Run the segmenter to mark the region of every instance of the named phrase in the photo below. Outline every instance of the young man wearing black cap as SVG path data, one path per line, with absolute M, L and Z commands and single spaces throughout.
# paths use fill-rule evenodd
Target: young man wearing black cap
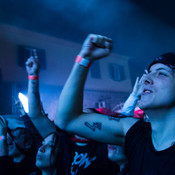
M 92 139 L 103 142 L 112 144 L 125 145 L 125 152 L 128 159 L 129 167 L 129 174 L 136 175 L 162 175 L 169 174 L 167 175 L 175 174 L 175 148 L 174 144 L 175 138 L 175 77 L 174 69 L 175 63 L 175 55 L 170 53 L 165 55 L 163 55 L 151 64 L 146 75 L 143 75 L 140 93 L 133 93 L 131 94 L 138 102 L 139 107 L 149 116 L 150 122 L 145 122 L 142 120 L 135 119 L 130 117 L 126 118 L 118 119 L 100 114 L 86 114 L 82 112 L 83 100 L 83 91 L 89 67 L 92 62 L 98 59 L 105 57 L 110 54 L 112 46 L 112 39 L 103 36 L 90 34 L 87 38 L 84 43 L 80 52 L 75 61 L 76 62 L 60 96 L 55 122 L 59 127 L 70 132 Z M 170 55 L 173 58 L 169 59 Z

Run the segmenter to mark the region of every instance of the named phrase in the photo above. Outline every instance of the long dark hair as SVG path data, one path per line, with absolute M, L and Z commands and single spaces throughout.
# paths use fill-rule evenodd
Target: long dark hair
M 70 168 L 73 157 L 73 146 L 70 138 L 67 134 L 59 132 L 51 132 L 53 133 L 49 133 L 45 138 L 50 135 L 53 134 L 53 137 L 54 145 L 52 148 L 50 159 L 50 174 L 53 175 L 54 175 L 54 172 L 56 172 L 56 175 L 68 175 L 70 172 Z M 55 158 L 53 164 L 51 163 L 54 156 Z
M 53 133 L 53 138 L 54 146 L 52 147 L 50 159 L 50 174 L 53 175 L 55 170 L 57 170 L 55 169 L 60 167 L 56 167 L 57 157 L 59 157 L 59 148 L 60 150 L 59 143 L 60 145 L 59 141 L 60 141 L 58 134 L 55 132 L 53 132 L 48 135 L 46 136 L 52 135 Z M 53 163 L 52 165 L 52 157 L 54 157 L 55 155 L 55 159 Z

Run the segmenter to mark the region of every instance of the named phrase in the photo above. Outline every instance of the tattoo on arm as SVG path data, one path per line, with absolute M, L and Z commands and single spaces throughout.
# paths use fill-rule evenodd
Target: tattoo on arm
M 108 119 L 111 120 L 120 121 L 120 118 L 109 116 L 108 115 Z
M 39 95 L 39 84 L 37 82 L 33 81 L 32 82 L 32 92 L 37 98 Z
M 115 121 L 118 121 L 119 123 L 120 119 L 122 119 L 122 118 L 130 117 L 130 116 L 126 116 L 122 114 L 118 114 L 117 112 L 116 115 L 113 115 L 113 116 L 108 116 L 108 118 L 109 120 L 115 120 Z M 131 116 L 132 117 L 132 116 Z
M 32 81 L 32 93 L 34 94 L 35 98 L 40 99 L 39 90 L 39 83 L 36 81 Z
M 38 86 L 38 82 L 34 81 L 31 82 L 33 86 Z
M 93 131 L 94 131 L 94 133 L 96 128 L 100 130 L 101 130 L 102 124 L 101 122 L 93 122 L 93 125 L 89 124 L 91 123 L 85 122 L 84 124 Z

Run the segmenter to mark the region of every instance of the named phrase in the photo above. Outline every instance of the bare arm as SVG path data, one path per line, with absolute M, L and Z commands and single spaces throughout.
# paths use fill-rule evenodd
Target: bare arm
M 4 156 L 8 156 L 8 152 L 7 137 L 7 131 L 8 125 L 6 120 L 1 116 L 0 117 L 0 157 Z
M 92 114 L 87 114 L 83 113 L 83 91 L 85 82 L 87 77 L 88 69 L 85 67 L 77 63 L 76 62 L 60 96 L 55 120 L 55 124 L 59 126 L 60 128 L 72 133 L 92 139 L 103 142 L 114 144 L 118 144 L 123 145 L 124 143 L 124 137 L 127 131 L 137 120 L 131 118 L 117 119 L 112 117 L 94 113 Z M 83 45 L 79 55 L 89 61 L 92 62 L 98 59 L 100 59 L 109 55 L 111 51 L 112 46 L 112 42 L 109 38 L 97 35 L 89 35 L 85 41 Z
M 29 114 L 28 114 L 32 121 L 35 126 L 43 138 L 44 137 L 47 135 L 47 134 L 56 130 L 54 123 L 51 122 L 45 114 L 40 100 L 39 87 L 39 78 L 37 80 L 37 77 L 39 77 L 39 67 L 38 59 L 34 57 L 31 57 L 27 60 L 26 65 L 26 69 L 29 77 L 30 76 L 35 76 L 35 78 L 33 79 L 29 79 L 28 82 L 28 98 Z

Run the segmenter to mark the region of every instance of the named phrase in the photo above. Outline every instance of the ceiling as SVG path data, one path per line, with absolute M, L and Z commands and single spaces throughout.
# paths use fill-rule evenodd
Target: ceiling
M 114 40 L 114 52 L 131 57 L 130 65 L 131 69 L 132 77 L 141 72 L 141 68 L 153 57 L 163 51 L 171 51 L 175 49 L 174 41 L 175 21 L 175 2 L 172 0 L 168 0 L 164 1 L 160 0 L 90 0 L 87 1 L 83 0 L 69 0 L 65 1 L 55 0 L 32 0 L 34 1 L 22 0 L 0 0 L 0 23 L 8 24 L 49 35 L 76 42 L 82 43 L 88 33 L 96 33 L 106 35 L 110 37 Z M 133 71 L 133 67 L 136 71 Z
M 88 0 L 88 2 L 84 0 L 69 0 L 65 1 L 55 0 L 37 0 L 33 1 L 13 0 L 5 0 L 7 1 L 0 0 L 0 22 L 17 26 L 39 32 L 76 41 L 81 42 L 81 36 L 86 34 L 92 31 L 98 31 L 101 33 L 112 33 L 108 31 L 111 26 L 116 27 L 114 22 L 119 14 L 121 20 L 123 16 L 127 16 L 127 11 L 131 10 L 135 6 L 139 6 L 142 10 L 168 25 L 175 28 L 175 19 L 174 21 L 175 13 L 174 9 L 175 7 L 175 1 L 171 0 L 130 0 Z

